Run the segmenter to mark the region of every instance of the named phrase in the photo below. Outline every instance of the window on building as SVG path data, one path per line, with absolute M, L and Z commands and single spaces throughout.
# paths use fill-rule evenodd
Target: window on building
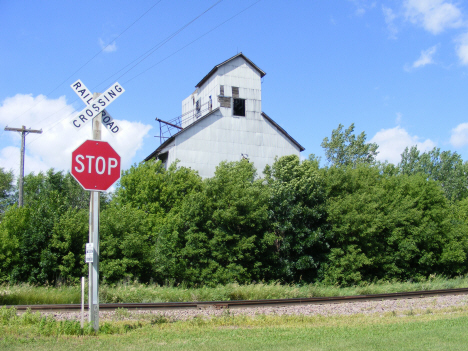
M 197 117 L 200 116 L 201 112 L 201 101 L 199 98 L 196 102 L 196 115 Z
M 224 85 L 220 85 L 220 96 L 224 96 Z
M 238 116 L 245 116 L 245 100 L 243 99 L 232 99 L 234 100 L 233 107 L 233 115 Z
M 167 169 L 168 153 L 169 152 L 165 152 L 165 153 L 160 154 L 157 156 L 158 160 L 160 160 L 162 163 L 165 169 Z

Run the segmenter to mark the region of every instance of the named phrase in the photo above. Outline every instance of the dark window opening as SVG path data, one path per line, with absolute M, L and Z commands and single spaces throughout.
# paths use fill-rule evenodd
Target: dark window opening
M 224 85 L 220 85 L 220 96 L 224 96 Z
M 199 98 L 196 102 L 196 115 L 197 117 L 200 116 L 201 112 L 201 101 Z
M 243 99 L 234 99 L 233 110 L 233 115 L 238 116 L 245 116 L 245 100 Z
M 157 156 L 158 160 L 160 160 L 166 169 L 167 169 L 168 152 L 167 152 L 160 154 Z

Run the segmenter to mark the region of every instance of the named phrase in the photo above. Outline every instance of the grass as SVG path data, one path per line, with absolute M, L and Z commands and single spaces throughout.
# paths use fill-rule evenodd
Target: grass
M 385 314 L 325 317 L 320 315 L 311 317 L 299 316 L 272 316 L 258 315 L 253 317 L 225 315 L 209 319 L 197 317 L 187 321 L 172 322 L 156 318 L 150 321 L 112 322 L 101 328 L 99 335 L 95 335 L 90 328 L 80 334 L 72 322 L 65 323 L 48 320 L 30 312 L 19 316 L 4 307 L 0 311 L 0 350 L 84 350 L 92 348 L 102 350 L 291 350 L 466 350 L 468 342 L 468 310 L 417 314 L 413 312 L 399 315 Z
M 432 277 L 428 280 L 417 282 L 379 282 L 350 287 L 328 286 L 322 284 L 284 285 L 277 283 L 259 283 L 244 285 L 234 283 L 215 287 L 188 288 L 184 286 L 159 286 L 155 284 L 124 283 L 113 285 L 101 284 L 100 289 L 100 303 L 137 302 L 166 302 L 244 300 L 313 297 L 359 295 L 411 291 L 445 289 L 468 287 L 468 277 L 461 277 L 450 279 L 446 279 L 442 277 Z M 49 287 L 34 286 L 27 284 L 18 285 L 0 285 L 0 305 L 41 304 L 53 304 L 80 303 L 81 286 L 65 286 Z

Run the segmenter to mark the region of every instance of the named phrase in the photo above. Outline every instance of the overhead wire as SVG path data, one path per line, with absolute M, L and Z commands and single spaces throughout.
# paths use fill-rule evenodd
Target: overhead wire
M 224 0 L 219 0 L 190 21 L 185 24 L 176 31 L 162 41 L 157 44 L 151 48 L 134 60 L 129 64 L 123 67 L 127 67 L 133 63 L 138 60 L 134 65 L 116 79 L 117 80 L 123 76 L 130 71 L 164 45 L 180 33 L 190 25 L 223 1 Z M 66 118 L 67 118 L 72 114 L 68 114 L 59 120 L 46 130 L 47 131 L 52 129 Z M 62 110 L 68 106 L 64 106 L 63 108 L 50 115 L 42 120 L 46 120 Z M 102 85 L 106 81 L 116 74 L 116 73 L 107 78 L 105 80 L 98 84 L 98 86 Z M 28 143 L 29 145 L 40 137 L 32 138 Z M 116 72 L 119 73 L 122 69 Z M 96 87 L 91 88 L 94 90 Z M 77 100 L 76 98 L 73 102 Z
M 241 14 L 249 9 L 261 1 L 262 0 L 257 0 L 256 2 L 245 8 L 234 15 L 213 28 L 195 39 L 178 50 L 174 52 L 158 62 L 131 78 L 126 81 L 124 81 L 124 84 L 129 82 L 136 78 L 145 73 L 149 70 L 153 68 L 181 51 L 189 46 L 193 44 L 207 35 L 223 25 Z
M 235 14 L 198 37 L 166 57 L 129 79 L 123 82 L 124 84 L 128 83 L 138 77 L 145 73 L 149 70 L 160 64 L 193 44 L 220 27 L 238 16 L 251 8 L 262 0 L 258 0 L 253 3 Z M 182 27 L 164 40 L 160 43 L 166 43 L 174 37 L 174 33 L 178 34 L 196 19 L 200 18 L 203 14 L 207 12 L 223 0 L 220 0 L 206 10 L 201 14 Z M 139 58 L 146 56 L 117 78 L 116 81 L 122 77 L 129 72 L 139 64 L 143 61 L 155 51 L 163 45 L 158 47 L 158 44 L 151 49 L 147 51 L 142 56 L 141 54 Z M 52 129 L 62 121 L 71 115 L 71 113 L 58 121 L 45 131 Z M 38 137 L 31 139 L 28 145 L 32 144 Z M 146 55 L 150 50 L 154 50 L 147 55 Z M 104 81 L 98 84 L 102 85 Z M 132 63 L 139 59 L 135 59 Z M 114 73 L 111 77 L 115 75 Z M 107 80 L 111 78 L 107 78 Z
M 15 117 L 6 123 L 7 125 L 17 118 L 22 116 L 45 100 L 45 99 L 59 88 L 64 84 L 69 81 L 70 78 L 86 66 L 99 55 L 103 52 L 114 42 L 126 32 L 142 18 L 163 0 L 159 0 L 154 4 L 134 21 L 129 25 L 119 34 L 114 38 L 98 52 L 89 59 L 69 76 L 65 79 L 63 81 L 47 94 L 43 95 L 44 97 L 28 109 L 24 111 L 18 116 Z M 4 133 L 2 132 L 0 136 Z
M 101 85 L 122 70 L 131 65 L 136 61 L 138 61 L 132 66 L 122 74 L 114 80 L 118 80 L 129 72 L 163 46 L 175 37 L 194 22 L 222 2 L 224 0 L 218 0 L 218 1 L 181 27 L 162 41 L 151 48 L 121 69 L 107 78 L 103 81 L 97 85 L 92 88 L 95 89 Z

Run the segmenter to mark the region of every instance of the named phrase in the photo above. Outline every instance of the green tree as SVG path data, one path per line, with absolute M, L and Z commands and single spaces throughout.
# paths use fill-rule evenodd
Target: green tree
M 417 149 L 417 145 L 410 148 L 407 147 L 403 153 L 401 161 L 398 166 L 401 174 L 423 174 L 429 179 L 439 182 L 449 200 L 454 201 L 466 198 L 468 195 L 468 163 L 464 162 L 459 154 L 449 151 L 443 151 L 441 152 L 439 148 L 435 148 L 430 151 L 422 153 Z
M 5 212 L 6 208 L 14 202 L 12 194 L 14 189 L 13 182 L 14 176 L 12 171 L 6 172 L 4 168 L 0 168 L 0 216 Z
M 270 241 L 268 210 L 268 191 L 262 180 L 255 180 L 256 172 L 254 165 L 244 160 L 239 162 L 221 163 L 217 168 L 214 177 L 204 181 L 201 191 L 192 193 L 184 198 L 179 208 L 171 210 L 163 224 L 157 231 L 154 261 L 158 279 L 183 281 L 189 284 L 220 284 L 237 281 L 242 283 L 260 279 L 267 274 L 269 265 L 265 265 L 270 256 L 268 249 L 273 247 Z
M 194 171 L 188 168 L 181 167 L 177 169 L 177 164 L 173 163 L 166 171 L 163 164 L 159 161 L 150 160 L 133 166 L 128 170 L 123 172 L 113 203 L 128 206 L 141 210 L 151 215 L 158 217 L 163 217 L 188 194 L 201 189 L 201 177 Z
M 87 275 L 88 267 L 84 260 L 85 245 L 88 241 L 89 235 L 89 211 L 82 209 L 78 209 L 70 208 L 60 216 L 53 226 L 50 250 L 54 253 L 55 257 L 54 261 L 58 270 L 58 277 L 63 281 L 69 283 L 77 283 L 80 277 Z
M 354 166 L 360 163 L 365 163 L 370 164 L 374 163 L 378 152 L 378 145 L 374 143 L 366 143 L 366 134 L 363 132 L 357 136 L 354 133 L 354 122 L 345 130 L 343 130 L 344 126 L 339 124 L 338 128 L 332 131 L 331 139 L 325 136 L 321 145 L 325 150 L 326 157 L 330 164 L 336 166 Z
M 57 281 L 60 277 L 61 271 L 59 267 L 61 253 L 53 244 L 54 227 L 57 235 L 56 224 L 60 222 L 61 217 L 70 209 L 81 210 L 89 207 L 89 194 L 83 190 L 69 174 L 65 175 L 61 172 L 50 170 L 46 173 L 30 174 L 24 178 L 24 208 L 20 209 L 10 208 L 5 214 L 0 226 L 6 236 L 16 243 L 16 251 L 13 257 L 17 255 L 20 259 L 7 274 L 12 281 L 27 281 L 35 284 L 52 283 Z M 12 224 L 11 221 L 18 221 L 21 225 Z
M 101 279 L 108 282 L 114 282 L 125 279 L 137 280 L 143 282 L 149 282 L 152 277 L 152 269 L 151 254 L 153 247 L 153 238 L 148 215 L 144 211 L 127 206 L 115 206 L 112 204 L 101 213 L 100 222 L 100 263 Z
M 324 281 L 328 283 L 351 284 L 378 279 L 409 279 L 427 276 L 434 273 L 450 275 L 464 271 L 467 249 L 466 240 L 460 242 L 460 234 L 453 230 L 449 204 L 442 191 L 436 182 L 428 180 L 422 174 L 389 176 L 381 173 L 378 167 L 362 165 L 355 168 L 332 168 L 328 170 L 327 179 L 329 185 L 328 218 L 331 228 L 327 233 L 331 247 L 330 253 L 326 267 L 322 272 Z
M 319 168 L 319 161 L 312 156 L 307 160 L 300 162 L 299 157 L 295 155 L 290 155 L 276 160 L 272 167 L 267 167 L 265 171 L 266 175 L 266 180 L 269 184 L 269 215 L 270 223 L 274 236 L 274 242 L 279 263 L 273 266 L 278 268 L 277 279 L 283 279 L 289 282 L 303 280 L 310 283 L 317 278 L 317 272 L 324 259 L 325 248 L 324 231 L 326 224 L 325 191 L 324 181 Z
M 0 282 L 7 282 L 11 280 L 12 271 L 17 265 L 21 264 L 21 259 L 19 247 L 20 247 L 20 241 L 18 235 L 23 232 L 29 227 L 29 208 L 23 208 L 13 207 L 6 211 L 4 216 L 0 222 Z

